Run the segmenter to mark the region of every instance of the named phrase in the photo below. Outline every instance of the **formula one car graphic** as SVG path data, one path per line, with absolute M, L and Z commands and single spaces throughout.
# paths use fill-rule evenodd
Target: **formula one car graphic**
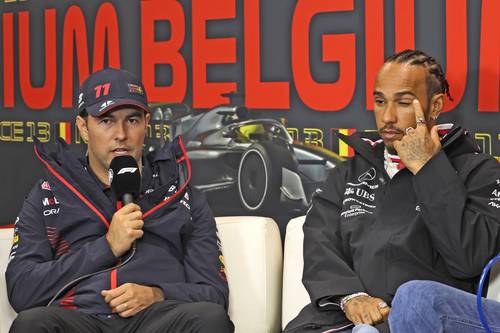
M 192 175 L 191 184 L 206 193 L 210 206 L 216 216 L 229 215 L 258 215 L 275 216 L 286 210 L 297 215 L 305 213 L 313 194 L 325 180 L 328 173 L 343 158 L 325 149 L 294 142 L 284 125 L 280 121 L 273 119 L 249 119 L 247 107 L 237 105 L 223 105 L 204 112 L 194 111 L 184 104 L 166 104 L 153 106 L 153 120 L 163 120 L 169 127 L 169 138 L 182 135 L 192 167 Z M 160 133 L 161 138 L 166 137 Z

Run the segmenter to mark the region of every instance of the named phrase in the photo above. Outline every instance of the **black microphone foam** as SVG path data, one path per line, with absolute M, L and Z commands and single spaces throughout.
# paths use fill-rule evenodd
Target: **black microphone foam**
M 127 155 L 117 156 L 111 161 L 109 169 L 109 175 L 111 187 L 115 194 L 117 199 L 122 201 L 123 205 L 133 202 L 135 198 L 139 195 L 141 188 L 141 177 L 138 165 L 135 159 L 131 156 Z

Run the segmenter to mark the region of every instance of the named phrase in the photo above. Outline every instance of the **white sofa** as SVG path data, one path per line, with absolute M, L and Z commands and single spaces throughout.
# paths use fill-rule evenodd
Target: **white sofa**
M 229 315 L 235 326 L 235 333 L 273 333 L 280 332 L 281 302 L 282 265 L 283 261 L 281 240 L 277 224 L 271 218 L 257 217 L 220 217 L 216 218 L 219 234 L 222 244 L 230 293 L 229 298 Z
M 11 307 L 7 297 L 7 290 L 4 275 L 8 261 L 13 239 L 13 228 L 2 228 L 0 231 L 0 298 L 0 333 L 8 333 L 10 326 L 16 315 L 15 311 Z
M 286 233 L 284 259 L 282 252 L 280 235 L 276 224 L 271 218 L 242 216 L 240 217 L 220 217 L 216 218 L 217 225 L 223 249 L 230 292 L 229 313 L 236 327 L 236 333 L 275 333 L 280 331 L 280 323 L 284 328 L 310 300 L 308 295 L 301 281 L 303 265 L 302 249 L 303 245 L 303 235 L 302 228 L 304 221 L 304 216 L 293 219 L 288 223 Z M 16 314 L 10 306 L 6 292 L 5 279 L 0 275 L 0 333 L 7 333 L 11 323 Z M 0 229 L 0 274 L 4 275 L 12 242 L 13 228 Z M 496 264 L 490 278 L 488 293 L 488 297 L 500 301 L 500 264 Z
M 234 324 L 236 333 L 276 333 L 280 331 L 281 303 L 282 260 L 282 250 L 280 234 L 276 224 L 271 218 L 242 216 L 240 217 L 218 217 L 216 220 L 219 236 L 221 240 L 230 292 L 229 314 Z M 16 314 L 8 302 L 4 275 L 12 242 L 13 228 L 0 229 L 0 333 L 7 333 Z
M 305 220 L 305 216 L 301 216 L 293 219 L 287 225 L 284 250 L 283 287 L 282 324 L 283 328 L 299 313 L 302 308 L 311 301 L 301 281 L 303 266 L 303 257 L 302 253 L 303 245 L 303 232 L 302 228 Z M 500 262 L 497 262 L 490 275 L 489 285 L 487 297 L 494 300 L 500 301 Z
M 310 298 L 305 288 L 302 283 L 303 259 L 303 241 L 304 237 L 302 227 L 306 216 L 300 216 L 289 221 L 286 229 L 284 249 L 283 278 L 282 294 L 283 292 L 282 321 L 282 327 L 285 328 L 289 321 L 296 317 L 297 315 L 304 306 L 310 303 Z

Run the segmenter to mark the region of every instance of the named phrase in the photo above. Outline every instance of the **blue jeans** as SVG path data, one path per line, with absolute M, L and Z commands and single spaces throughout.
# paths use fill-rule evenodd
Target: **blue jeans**
M 365 324 L 358 324 L 352 329 L 352 333 L 377 333 L 379 332 L 375 327 Z
M 415 332 L 436 333 L 485 333 L 477 312 L 475 295 L 435 282 L 427 281 L 412 281 L 404 284 L 398 289 L 393 301 L 389 321 L 390 328 L 392 333 L 411 333 Z M 500 303 L 488 299 L 483 301 L 483 310 L 491 330 L 500 333 Z
M 370 325 L 364 324 L 359 324 L 350 329 L 344 330 L 337 333 L 379 333 L 379 331 L 374 327 Z

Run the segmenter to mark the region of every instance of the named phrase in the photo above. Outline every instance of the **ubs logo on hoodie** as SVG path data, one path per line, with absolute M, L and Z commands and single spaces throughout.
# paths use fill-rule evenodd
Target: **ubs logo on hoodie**
M 370 215 L 374 213 L 376 206 L 373 204 L 375 200 L 375 191 L 380 186 L 377 184 L 371 184 L 372 181 L 376 179 L 376 171 L 374 167 L 369 169 L 357 177 L 358 183 L 348 182 L 344 193 L 343 210 L 340 215 L 345 218 L 353 217 L 361 215 L 370 214 Z

